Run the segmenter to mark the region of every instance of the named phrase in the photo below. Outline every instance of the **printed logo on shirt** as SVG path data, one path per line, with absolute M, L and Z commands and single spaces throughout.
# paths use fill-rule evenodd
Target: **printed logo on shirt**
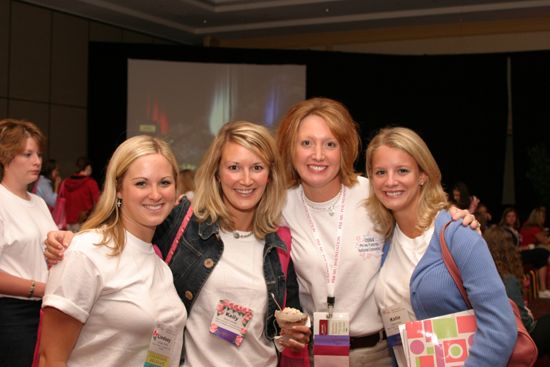
M 380 259 L 382 255 L 383 241 L 379 236 L 365 235 L 356 236 L 355 241 L 356 242 L 355 246 L 358 251 L 360 256 L 365 260 L 373 258 L 374 259 Z

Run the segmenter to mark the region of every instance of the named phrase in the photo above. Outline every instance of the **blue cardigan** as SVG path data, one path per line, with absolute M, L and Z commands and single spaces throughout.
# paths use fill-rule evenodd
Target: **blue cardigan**
M 470 354 L 464 367 L 495 367 L 506 366 L 515 344 L 517 333 L 514 315 L 506 294 L 504 286 L 485 242 L 479 234 L 455 221 L 449 225 L 445 233 L 446 242 L 461 273 L 464 285 L 476 316 L 477 328 Z M 420 260 L 412 274 L 410 282 L 410 296 L 413 309 L 418 320 L 425 319 L 465 310 L 468 308 L 463 300 L 442 259 L 439 235 L 442 228 L 452 217 L 445 211 L 441 211 L 436 218 L 434 234 L 431 239 L 426 252 Z M 388 240 L 384 249 L 384 260 L 390 245 Z

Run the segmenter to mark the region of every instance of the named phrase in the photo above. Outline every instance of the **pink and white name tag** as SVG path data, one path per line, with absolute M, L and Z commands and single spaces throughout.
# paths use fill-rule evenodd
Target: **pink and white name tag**
M 153 332 L 150 343 L 145 362 L 143 367 L 170 367 L 170 356 L 172 355 L 172 351 L 176 343 L 177 331 L 175 327 L 160 324 L 156 326 Z
M 314 332 L 313 343 L 314 363 L 315 367 L 349 367 L 350 336 L 349 335 L 349 313 L 333 313 L 331 318 L 327 318 L 327 312 L 314 312 Z
M 210 333 L 214 334 L 222 339 L 239 347 L 242 343 L 248 330 L 248 326 L 253 316 L 253 311 L 249 308 L 230 301 L 230 300 L 225 299 L 220 301 L 216 306 L 216 311 L 210 325 Z

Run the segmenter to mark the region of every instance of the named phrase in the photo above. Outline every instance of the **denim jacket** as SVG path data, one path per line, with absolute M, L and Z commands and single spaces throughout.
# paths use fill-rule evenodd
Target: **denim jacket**
M 224 245 L 219 235 L 219 227 L 217 223 L 204 222 L 199 223 L 193 214 L 179 242 L 178 247 L 170 264 L 176 289 L 186 308 L 188 315 L 190 314 L 194 303 L 205 283 L 223 254 Z M 298 286 L 292 260 L 289 264 L 287 280 L 282 272 L 277 249 L 287 250 L 286 246 L 276 233 L 270 233 L 266 235 L 263 254 L 264 260 L 263 268 L 267 289 L 267 312 L 264 318 L 265 323 L 264 330 L 266 338 L 270 340 L 277 334 L 277 327 L 274 316 L 274 311 L 278 308 L 270 295 L 273 293 L 279 304 L 283 305 L 286 293 L 286 305 L 292 307 L 299 308 L 298 291 Z M 165 258 L 167 254 L 190 204 L 185 198 L 171 213 L 165 221 L 157 227 L 153 241 L 160 249 Z

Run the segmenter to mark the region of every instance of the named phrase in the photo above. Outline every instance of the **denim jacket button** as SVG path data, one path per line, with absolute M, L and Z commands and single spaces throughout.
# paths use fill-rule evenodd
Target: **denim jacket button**
M 214 261 L 210 258 L 207 258 L 204 262 L 204 267 L 208 268 L 206 269 L 211 269 L 214 265 Z
M 186 291 L 185 294 L 186 299 L 191 300 L 193 299 L 193 293 L 190 291 Z

